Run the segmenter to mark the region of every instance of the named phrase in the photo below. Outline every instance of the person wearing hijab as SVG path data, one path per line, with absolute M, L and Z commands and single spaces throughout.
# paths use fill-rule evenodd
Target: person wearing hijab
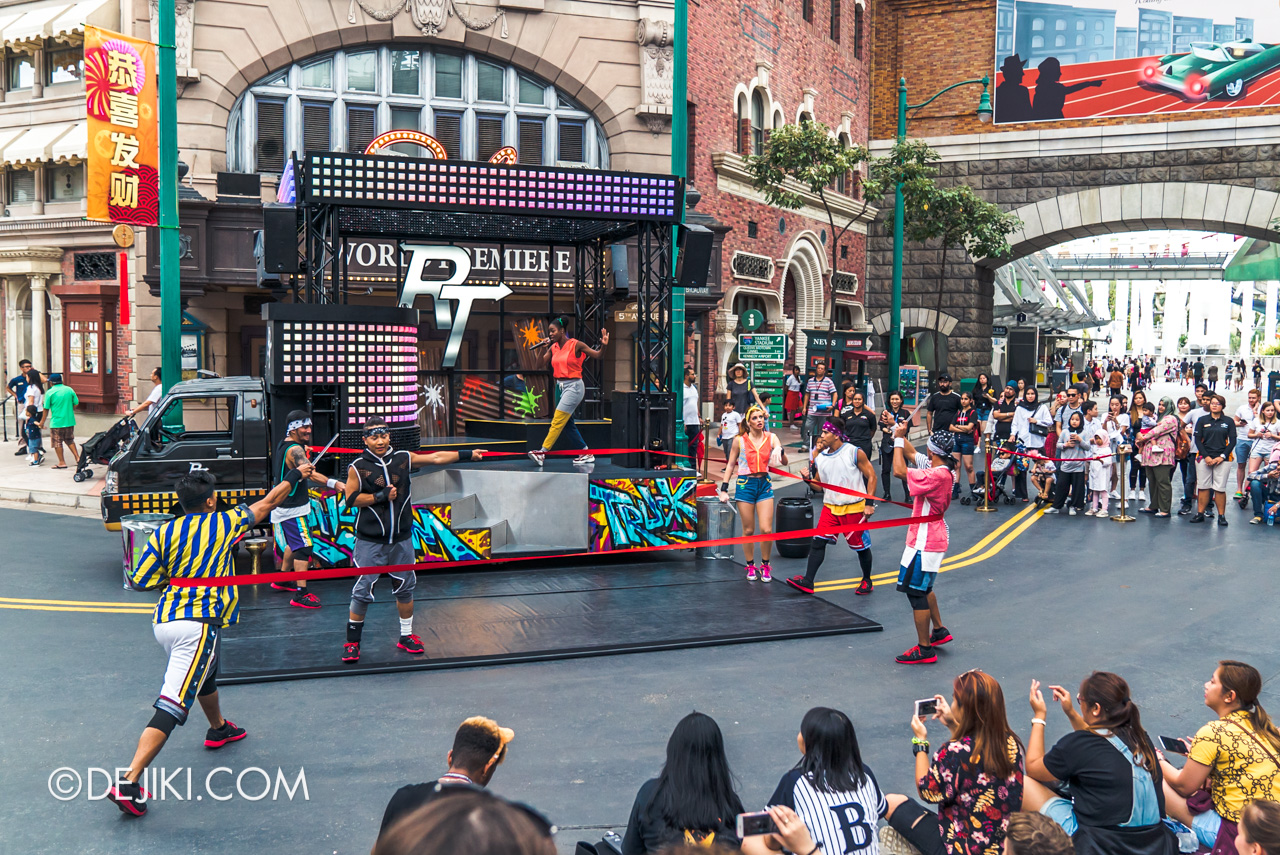
M 1151 489 L 1150 506 L 1139 510 L 1143 513 L 1150 514 L 1158 518 L 1170 517 L 1172 499 L 1171 476 L 1176 460 L 1177 435 L 1182 426 L 1173 399 L 1167 396 L 1160 399 L 1157 411 L 1157 421 L 1154 427 L 1138 436 L 1136 443 L 1142 465 L 1146 468 Z

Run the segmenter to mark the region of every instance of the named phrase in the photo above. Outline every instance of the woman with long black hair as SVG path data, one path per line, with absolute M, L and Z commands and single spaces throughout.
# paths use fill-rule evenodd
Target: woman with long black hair
M 551 364 L 558 388 L 559 397 L 550 427 L 540 449 L 528 452 L 529 457 L 540 467 L 544 464 L 546 453 L 553 448 L 561 433 L 567 430 L 566 440 L 575 448 L 584 451 L 573 460 L 576 466 L 595 462 L 573 420 L 573 413 L 585 396 L 585 385 L 582 378 L 582 367 L 586 357 L 600 358 L 609 341 L 608 329 L 602 329 L 599 348 L 593 349 L 581 341 L 567 336 L 567 320 L 558 316 L 548 324 L 548 337 L 534 347 L 546 347 L 540 358 L 543 365 Z
M 892 501 L 891 485 L 893 465 L 893 431 L 896 425 L 910 418 L 912 414 L 904 405 L 902 394 L 896 390 L 888 394 L 888 406 L 880 413 L 879 420 L 882 441 L 880 448 L 881 470 L 881 482 L 884 488 L 884 497 L 886 501 Z M 903 488 L 904 501 L 910 501 L 910 495 L 905 478 L 900 480 Z
M 805 714 L 797 738 L 801 759 L 781 780 L 768 802 L 769 807 L 782 805 L 794 810 L 807 827 L 813 840 L 826 853 L 858 852 L 862 855 L 879 855 L 876 831 L 877 820 L 887 812 L 887 801 L 869 767 L 863 762 L 852 721 L 842 711 L 816 706 Z M 766 855 L 777 850 L 769 846 L 766 837 L 749 837 L 742 842 L 744 855 Z
M 1046 702 L 1037 680 L 1031 683 L 1032 730 L 1027 746 L 1023 809 L 1042 813 L 1059 824 L 1072 837 L 1078 854 L 1085 855 L 1175 855 L 1178 851 L 1176 838 L 1162 822 L 1165 812 L 1161 770 L 1157 754 L 1142 725 L 1137 705 L 1132 700 L 1127 682 L 1112 672 L 1094 672 L 1081 683 L 1078 693 L 1080 709 L 1077 713 L 1070 692 L 1060 686 L 1051 686 L 1053 700 L 1059 703 L 1074 729 L 1049 750 L 1045 752 Z M 1070 800 L 1048 788 L 1059 781 L 1068 785 Z
M 671 844 L 720 845 L 734 850 L 740 845 L 735 828 L 737 814 L 744 812 L 742 803 L 734 788 L 720 729 L 714 720 L 705 714 L 692 712 L 678 723 L 667 743 L 666 761 L 659 776 L 646 782 L 639 790 L 628 823 L 622 847 L 623 855 L 642 855 L 658 851 Z

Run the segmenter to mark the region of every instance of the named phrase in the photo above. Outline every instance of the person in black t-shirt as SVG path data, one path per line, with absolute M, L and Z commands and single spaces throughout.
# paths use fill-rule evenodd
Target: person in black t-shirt
M 863 451 L 869 461 L 871 458 L 872 442 L 876 429 L 876 417 L 874 412 L 866 407 L 864 394 L 851 384 L 844 387 L 844 399 L 838 414 L 844 422 L 846 438 L 849 442 Z
M 1206 395 L 1209 413 L 1199 418 L 1194 427 L 1194 444 L 1197 451 L 1196 461 L 1198 498 L 1198 511 L 1189 521 L 1193 523 L 1202 523 L 1206 520 L 1205 512 L 1209 504 L 1211 491 L 1217 508 L 1218 526 L 1224 527 L 1229 524 L 1224 514 L 1230 471 L 1230 464 L 1237 440 L 1237 430 L 1234 420 L 1224 414 L 1225 397 L 1215 394 Z
M 993 408 L 991 417 L 994 421 L 994 437 L 998 440 L 1007 440 L 1011 438 L 1013 419 L 1017 411 L 1016 384 L 1010 381 L 1005 387 L 999 399 Z
M 396 822 L 437 797 L 444 786 L 486 787 L 497 768 L 506 757 L 508 745 L 514 737 L 513 730 L 500 726 L 491 719 L 477 716 L 465 720 L 457 730 L 452 748 L 447 756 L 448 771 L 435 782 L 406 785 L 397 790 L 386 807 L 379 832 L 379 837 L 386 833 Z
M 960 408 L 960 396 L 951 389 L 951 378 L 948 373 L 944 372 L 938 375 L 938 389 L 929 396 L 926 406 L 927 414 L 927 426 L 930 433 L 948 430 Z
M 1128 684 L 1116 674 L 1096 671 L 1083 681 L 1078 692 L 1082 709 L 1077 713 L 1070 692 L 1060 686 L 1051 686 L 1053 699 L 1059 703 L 1074 728 L 1046 753 L 1044 733 L 1047 706 L 1038 681 L 1031 683 L 1032 728 L 1026 751 L 1023 810 L 1036 810 L 1057 822 L 1075 840 L 1077 850 L 1109 855 L 1174 855 L 1178 850 L 1176 838 L 1162 823 L 1165 812 L 1162 774 L 1155 748 L 1143 728 L 1137 706 L 1132 701 Z M 1047 785 L 1061 782 L 1069 786 L 1070 800 L 1057 795 Z

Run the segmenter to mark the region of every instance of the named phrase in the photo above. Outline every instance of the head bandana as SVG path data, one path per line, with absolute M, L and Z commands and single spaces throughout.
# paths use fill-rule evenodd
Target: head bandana
M 939 430 L 932 433 L 928 438 L 926 445 L 929 451 L 943 457 L 950 457 L 954 449 L 954 441 L 953 434 L 949 431 Z
M 388 426 L 379 424 L 380 425 L 366 426 L 364 429 L 364 436 L 368 437 L 389 436 L 390 430 Z
M 309 418 L 292 421 L 288 423 L 286 431 L 290 433 L 298 429 L 311 426 L 313 421 Z
M 831 422 L 825 421 L 822 426 L 822 432 L 829 432 L 843 438 L 843 434 L 842 430 Z

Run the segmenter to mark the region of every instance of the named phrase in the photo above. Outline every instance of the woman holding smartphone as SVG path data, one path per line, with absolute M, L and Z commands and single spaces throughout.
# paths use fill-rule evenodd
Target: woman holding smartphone
M 957 479 L 953 492 L 953 499 L 959 498 L 962 505 L 968 505 L 972 502 L 976 487 L 976 473 L 974 467 L 974 455 L 977 444 L 977 436 L 981 423 L 971 393 L 965 392 L 961 394 L 960 406 L 949 429 L 956 436 L 953 456 L 957 463 Z M 959 478 L 962 472 L 967 474 L 970 496 L 960 497 L 961 487 Z
M 936 695 L 937 710 L 933 718 L 948 727 L 949 738 L 931 758 L 925 720 L 918 715 L 911 718 L 917 789 L 922 800 L 939 806 L 936 816 L 905 795 L 888 794 L 888 828 L 882 832 L 882 840 L 891 851 L 903 852 L 898 841 L 905 841 L 924 855 L 1001 855 L 1009 816 L 1021 808 L 1023 800 L 1022 744 L 1007 722 L 1002 688 L 993 677 L 975 669 L 960 675 L 954 680 L 952 703 Z
M 888 394 L 888 406 L 880 413 L 879 420 L 882 441 L 880 447 L 881 479 L 884 489 L 884 499 L 892 502 L 891 486 L 893 463 L 893 430 L 896 425 L 911 418 L 911 412 L 904 407 L 902 394 L 895 391 Z M 910 501 L 910 496 L 905 479 L 899 479 L 903 485 L 904 501 Z

